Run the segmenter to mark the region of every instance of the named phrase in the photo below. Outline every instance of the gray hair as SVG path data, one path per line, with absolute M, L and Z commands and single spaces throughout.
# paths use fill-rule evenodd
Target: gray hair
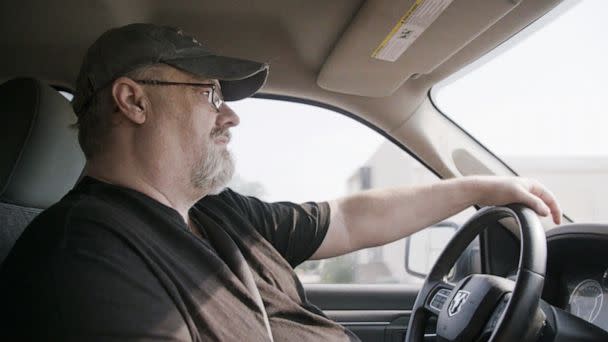
M 109 84 L 94 95 L 85 111 L 78 116 L 77 122 L 71 126 L 78 130 L 78 140 L 87 160 L 92 158 L 102 152 L 104 148 L 104 141 L 112 127 L 112 114 L 117 110 L 112 95 L 112 88 Z M 147 65 L 128 72 L 124 76 L 134 79 L 145 78 L 157 73 L 159 69 L 157 65 Z

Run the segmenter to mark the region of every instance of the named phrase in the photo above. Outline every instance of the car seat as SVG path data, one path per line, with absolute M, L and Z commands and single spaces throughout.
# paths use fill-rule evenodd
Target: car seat
M 2 141 L 0 148 L 0 263 L 6 258 L 15 242 L 28 224 L 44 209 L 60 199 L 76 182 L 83 169 L 85 158 L 78 144 L 76 131 L 69 126 L 77 120 L 68 100 L 57 91 L 42 81 L 30 78 L 15 78 L 0 85 L 0 116 L 3 122 L 0 126 L 0 134 Z

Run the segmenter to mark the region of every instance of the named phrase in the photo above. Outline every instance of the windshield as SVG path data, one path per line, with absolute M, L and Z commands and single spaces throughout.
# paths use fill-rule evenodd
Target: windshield
M 582 1 L 565 1 L 555 9 L 468 69 L 436 86 L 431 93 L 433 101 L 440 111 L 452 119 L 521 175 L 536 178 L 544 183 L 556 194 L 566 214 L 575 221 L 591 222 L 608 221 L 608 113 L 605 99 L 608 92 L 608 40 L 605 35 L 608 31 L 608 22 L 604 18 L 608 10 L 608 0 L 586 0 Z

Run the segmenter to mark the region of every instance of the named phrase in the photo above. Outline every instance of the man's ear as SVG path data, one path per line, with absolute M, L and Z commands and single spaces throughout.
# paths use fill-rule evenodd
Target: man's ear
M 149 102 L 145 93 L 140 85 L 131 79 L 126 77 L 120 77 L 113 82 L 112 89 L 112 96 L 115 104 L 119 112 L 123 114 L 125 118 L 137 124 L 142 124 L 146 121 L 147 109 L 149 109 Z

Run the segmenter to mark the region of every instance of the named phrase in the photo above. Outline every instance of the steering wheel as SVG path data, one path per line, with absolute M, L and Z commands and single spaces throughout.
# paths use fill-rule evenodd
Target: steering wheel
M 405 342 L 416 342 L 424 340 L 426 322 L 433 316 L 437 317 L 437 341 L 455 342 L 460 341 L 492 341 L 496 342 L 529 341 L 536 340 L 545 320 L 545 316 L 539 308 L 539 302 L 543 289 L 547 255 L 546 237 L 542 226 L 537 216 L 532 210 L 521 205 L 516 204 L 503 207 L 488 207 L 480 210 L 460 228 L 436 261 L 417 296 L 410 319 Z M 459 257 L 474 238 L 488 227 L 505 218 L 513 218 L 517 223 L 520 234 L 520 251 L 517 277 L 515 281 L 492 275 L 479 274 L 469 275 L 455 284 L 449 283 L 445 278 Z

